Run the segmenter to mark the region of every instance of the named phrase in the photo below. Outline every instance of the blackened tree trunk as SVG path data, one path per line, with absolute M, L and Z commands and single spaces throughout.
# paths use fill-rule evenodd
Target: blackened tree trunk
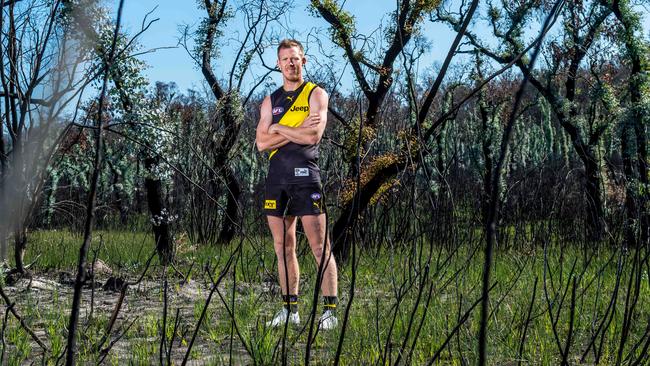
M 379 169 L 367 183 L 360 186 L 354 195 L 350 200 L 343 208 L 333 226 L 332 232 L 333 244 L 333 251 L 337 259 L 345 260 L 349 257 L 350 241 L 354 236 L 351 230 L 358 223 L 360 214 L 365 211 L 371 199 L 376 193 L 382 185 L 386 183 L 390 178 L 394 177 L 407 166 L 407 159 L 397 160 Z M 414 157 L 418 155 L 415 152 Z
M 224 134 L 217 149 L 215 165 L 215 171 L 223 175 L 226 199 L 226 208 L 221 223 L 221 229 L 216 243 L 223 244 L 228 244 L 234 238 L 241 223 L 242 214 L 240 206 L 241 194 L 241 187 L 233 169 L 230 165 L 229 155 L 236 143 L 241 125 L 240 118 L 237 114 L 238 101 L 235 95 L 231 93 L 223 96 L 221 100 L 223 104 L 221 116 L 225 129 Z
M 509 144 L 512 136 L 514 124 L 516 123 L 518 110 L 521 103 L 528 80 L 528 76 L 524 76 L 515 98 L 507 123 L 502 133 L 499 151 L 496 157 L 493 171 L 490 172 L 489 197 L 486 219 L 484 223 L 484 228 L 486 235 L 486 244 L 484 253 L 484 265 L 482 281 L 481 313 L 478 346 L 478 364 L 482 366 L 487 363 L 487 338 L 489 311 L 489 294 L 493 249 L 497 242 L 496 234 L 500 207 L 499 197 L 501 190 L 501 176 L 505 162 L 508 156 Z M 531 70 L 539 54 L 543 39 L 554 22 L 555 16 L 562 7 L 564 1 L 558 0 L 552 8 L 543 25 L 539 38 L 540 42 L 536 46 L 530 60 L 530 66 Z
M 144 160 L 145 172 L 144 188 L 145 187 L 147 202 L 152 221 L 152 230 L 154 234 L 156 248 L 159 257 L 162 263 L 167 264 L 173 259 L 174 244 L 170 228 L 171 214 L 166 208 L 163 192 L 161 180 L 152 173 L 160 163 L 159 158 L 156 151 L 149 151 L 149 147 L 145 147 L 144 155 L 146 156 Z M 125 112 L 132 114 L 134 104 L 129 95 L 127 90 L 123 89 L 123 84 L 120 75 L 113 74 L 113 79 L 116 88 L 119 94 L 121 104 Z M 130 121 L 136 123 L 138 121 Z
M 26 224 L 27 218 L 24 211 L 25 204 L 24 199 L 19 191 L 21 188 L 26 186 L 24 176 L 21 171 L 24 163 L 24 152 L 21 134 L 17 134 L 14 140 L 16 144 L 15 150 L 19 152 L 13 154 L 12 165 L 9 181 L 11 182 L 8 193 L 16 197 L 20 197 L 17 199 L 10 199 L 9 209 L 12 216 L 8 218 L 13 222 L 14 248 L 14 255 L 15 267 L 14 272 L 23 275 L 27 275 L 28 273 L 25 267 L 24 258 L 27 246 Z
M 579 155 L 582 161 L 585 169 L 584 184 L 587 202 L 587 238 L 591 241 L 599 241 L 604 235 L 606 226 L 605 219 L 605 202 L 603 193 L 601 171 L 599 161 L 594 152 L 590 149 Z
M 147 197 L 148 207 L 153 221 L 152 228 L 155 240 L 157 252 L 161 260 L 164 265 L 169 264 L 173 259 L 173 240 L 170 228 L 170 213 L 166 210 L 163 194 L 163 188 L 161 180 L 147 175 L 144 182 Z M 154 157 L 149 157 L 145 159 L 145 166 L 148 171 L 152 171 L 159 163 L 158 159 Z
M 648 205 L 648 194 L 640 194 L 640 187 L 648 187 L 648 165 L 647 126 L 650 121 L 650 113 L 644 105 L 642 93 L 650 88 L 650 82 L 648 78 L 650 58 L 647 54 L 648 45 L 643 34 L 639 15 L 634 12 L 628 1 L 602 0 L 604 5 L 610 7 L 618 20 L 623 25 L 622 36 L 626 50 L 626 57 L 631 67 L 629 86 L 630 97 L 628 111 L 623 117 L 621 135 L 621 150 L 626 180 L 626 197 L 625 201 L 626 215 L 626 244 L 630 247 L 635 247 L 642 243 L 648 243 L 650 226 L 650 217 Z
M 435 10 L 439 3 L 421 2 L 414 3 L 404 0 L 399 2 L 395 28 L 392 40 L 381 63 L 376 65 L 369 64 L 363 55 L 353 49 L 351 40 L 354 35 L 350 34 L 351 24 L 346 24 L 349 20 L 336 2 L 313 1 L 312 5 L 330 25 L 333 31 L 334 42 L 345 51 L 346 56 L 352 67 L 356 78 L 368 102 L 364 123 L 360 124 L 372 129 L 378 128 L 377 114 L 393 81 L 393 64 L 413 35 L 424 15 Z M 345 203 L 333 227 L 333 250 L 339 261 L 347 261 L 349 249 L 350 228 L 354 228 L 366 210 L 371 199 L 382 186 L 410 164 L 417 165 L 429 150 L 418 152 L 419 148 L 412 147 L 383 157 L 372 162 L 373 166 L 361 167 L 369 177 L 363 180 L 359 186 L 354 186 L 354 197 Z M 478 0 L 474 0 L 470 5 L 458 29 L 455 39 L 435 80 L 432 84 L 418 112 L 417 124 L 413 130 L 419 131 L 426 119 L 433 101 L 442 83 L 443 79 L 478 5 Z M 377 74 L 377 84 L 372 90 L 362 68 L 362 64 Z M 349 171 L 353 176 L 359 174 L 356 160 L 349 158 Z M 361 152 L 365 155 L 368 141 L 361 140 Z M 419 135 L 414 132 L 414 140 L 422 142 Z M 365 136 L 363 132 L 358 136 Z
M 224 167 L 225 171 L 225 181 L 227 200 L 225 214 L 217 242 L 223 244 L 227 244 L 231 242 L 235 236 L 241 220 L 241 211 L 240 207 L 241 189 L 240 184 L 231 167 Z
M 221 174 L 225 181 L 224 187 L 227 201 L 226 209 L 222 216 L 221 229 L 216 243 L 224 244 L 228 243 L 233 239 L 237 227 L 241 220 L 240 200 L 241 192 L 241 187 L 230 166 L 229 155 L 237 140 L 241 125 L 240 118 L 235 113 L 236 91 L 227 91 L 222 87 L 214 73 L 211 63 L 211 57 L 219 27 L 226 18 L 225 13 L 227 1 L 225 0 L 220 2 L 222 3 L 206 1 L 206 10 L 209 22 L 205 32 L 205 38 L 201 41 L 204 43 L 201 58 L 201 71 L 218 103 L 221 103 L 221 111 L 214 116 L 213 127 L 223 123 L 223 136 L 216 148 L 215 160 L 213 169 L 217 174 Z M 217 177 L 212 178 L 216 181 Z
M 395 20 L 395 27 L 392 33 L 383 58 L 374 64 L 368 61 L 361 51 L 354 50 L 352 40 L 355 35 L 350 32 L 355 28 L 350 19 L 335 1 L 312 1 L 311 6 L 331 26 L 334 43 L 344 50 L 346 56 L 352 67 L 356 79 L 367 101 L 367 106 L 361 126 L 369 131 L 375 131 L 380 123 L 378 114 L 393 83 L 394 62 L 407 45 L 424 16 L 436 6 L 425 2 L 414 2 L 407 0 L 399 0 Z M 338 260 L 346 261 L 348 257 L 350 232 L 349 228 L 358 227 L 358 222 L 362 217 L 372 197 L 383 184 L 396 175 L 400 169 L 406 166 L 403 161 L 389 163 L 380 167 L 359 166 L 356 155 L 346 156 L 348 168 L 348 177 L 350 182 L 357 182 L 357 176 L 361 174 L 361 170 L 373 170 L 378 172 L 367 180 L 362 181 L 359 187 L 347 187 L 355 191 L 354 197 L 345 203 L 333 227 L 333 250 Z M 351 131 L 362 140 L 352 145 L 360 144 L 360 154 L 366 155 L 370 141 L 364 131 Z M 376 82 L 372 86 L 370 80 L 376 75 Z M 370 75 L 366 75 L 363 66 L 367 68 Z M 350 149 L 355 155 L 358 149 Z M 381 161 L 386 159 L 376 159 Z
M 105 70 L 103 76 L 101 91 L 99 97 L 95 128 L 95 152 L 93 168 L 86 209 L 86 217 L 84 225 L 84 239 L 79 251 L 72 305 L 68 326 L 68 334 L 66 352 L 66 366 L 71 366 L 76 364 L 75 356 L 77 351 L 76 344 L 76 335 L 81 304 L 82 287 L 86 279 L 86 273 L 85 268 L 87 256 L 92 240 L 92 236 L 93 228 L 95 223 L 97 190 L 103 159 L 103 146 L 104 142 L 103 133 L 105 126 L 102 118 L 110 70 L 115 58 L 115 53 L 121 20 L 124 0 L 120 0 L 118 8 L 115 28 L 110 47 L 105 54 L 104 63 Z
M 479 95 L 479 111 L 481 120 L 482 136 L 481 148 L 483 156 L 484 164 L 482 175 L 483 187 L 481 203 L 482 215 L 482 220 L 486 228 L 489 224 L 489 211 L 491 204 L 490 195 L 492 191 L 493 157 L 493 137 L 490 131 L 490 126 L 494 117 L 494 114 L 490 114 L 482 92 Z M 476 68 L 480 68 L 479 64 Z
M 24 261 L 24 257 L 27 245 L 27 239 L 26 230 L 24 225 L 17 225 L 14 229 L 14 250 L 15 272 L 22 274 L 26 274 L 27 272 Z
M 4 133 L 4 121 L 0 119 L 0 207 L 4 207 L 5 209 L 0 210 L 0 262 L 4 262 L 7 258 L 7 251 L 8 241 L 7 243 L 8 229 L 7 222 L 8 222 L 5 197 L 5 188 L 7 165 L 7 158 L 5 150 Z M 0 27 L 1 29 L 1 22 Z

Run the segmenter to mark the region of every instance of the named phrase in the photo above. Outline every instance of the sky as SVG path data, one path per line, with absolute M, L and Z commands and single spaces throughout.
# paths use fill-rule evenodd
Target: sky
M 184 49 L 177 45 L 184 25 L 196 26 L 204 16 L 204 10 L 198 8 L 195 1 L 189 0 L 174 1 L 168 0 L 126 0 L 123 12 L 123 25 L 132 35 L 140 30 L 144 16 L 153 10 L 148 19 L 159 18 L 139 39 L 144 50 L 155 50 L 139 57 L 150 66 L 145 72 L 150 81 L 174 81 L 182 91 L 191 88 L 200 88 L 203 78 L 200 70 Z M 290 33 L 277 26 L 273 29 L 278 34 L 299 39 L 305 44 L 309 58 L 307 69 L 318 66 L 315 61 L 322 59 L 315 42 L 304 42 L 308 38 L 314 39 L 315 34 L 327 44 L 330 44 L 326 21 L 309 14 L 307 9 L 308 1 L 295 1 L 295 5 L 290 13 L 286 14 L 284 21 L 291 24 L 291 28 L 295 29 L 295 33 Z M 345 8 L 356 16 L 358 33 L 369 33 L 376 29 L 379 20 L 394 9 L 395 3 L 391 1 L 354 0 L 346 3 Z M 445 26 L 437 24 L 435 33 L 427 34 L 428 38 L 436 45 L 427 57 L 428 62 L 440 61 L 445 55 L 454 34 Z M 265 53 L 265 61 L 269 66 L 275 63 L 275 49 Z M 241 22 L 233 21 L 228 30 L 233 32 L 231 36 L 241 32 Z M 349 69 L 344 74 L 342 84 L 354 84 Z M 224 60 L 231 60 L 234 52 L 226 49 L 222 52 Z M 215 69 L 223 76 L 226 72 L 219 66 L 223 63 L 214 62 Z M 342 52 L 334 50 L 333 54 L 340 57 L 341 65 L 345 62 Z M 279 73 L 275 78 L 280 81 Z M 187 6 L 178 6 L 181 2 Z
M 185 50 L 177 44 L 185 24 L 195 28 L 204 16 L 204 10 L 198 8 L 196 0 L 126 0 L 123 13 L 123 25 L 129 33 L 134 34 L 140 30 L 144 18 L 149 12 L 148 19 L 158 19 L 139 39 L 144 51 L 152 50 L 139 57 L 149 65 L 145 73 L 152 83 L 156 81 L 175 82 L 181 91 L 202 88 L 203 77 L 199 69 Z M 328 26 L 323 19 L 309 15 L 307 0 L 294 0 L 294 6 L 284 15 L 283 22 L 296 32 L 289 33 L 280 26 L 273 27 L 272 31 L 283 37 L 294 37 L 306 44 L 308 58 L 314 62 L 308 62 L 307 71 L 324 66 L 315 61 L 325 59 L 313 40 L 317 38 L 322 40 L 326 47 L 339 61 L 333 66 L 341 68 L 346 62 L 341 51 L 331 46 L 327 32 Z M 355 16 L 358 34 L 370 34 L 395 6 L 395 0 L 347 0 L 343 7 Z M 426 21 L 423 33 L 431 46 L 419 63 L 422 71 L 442 62 L 455 34 L 445 25 Z M 221 58 L 213 64 L 218 75 L 223 77 L 228 73 L 234 54 L 232 48 L 224 47 L 221 52 Z M 238 38 L 243 30 L 243 23 L 237 12 L 235 18 L 229 22 L 225 38 Z M 345 70 L 341 70 L 341 88 L 349 90 L 356 86 L 349 67 Z M 265 70 L 253 66 L 253 72 L 245 79 L 251 86 Z M 271 49 L 263 55 L 267 65 L 273 65 L 275 61 L 275 51 Z M 643 19 L 646 36 L 650 30 L 650 18 L 648 9 L 639 8 L 647 15 Z M 474 31 L 482 36 L 488 35 L 489 31 L 479 23 L 474 25 Z M 118 1 L 107 0 L 109 6 L 115 8 Z M 274 77 L 278 83 L 280 78 L 277 73 Z M 530 29 L 531 35 L 538 31 Z

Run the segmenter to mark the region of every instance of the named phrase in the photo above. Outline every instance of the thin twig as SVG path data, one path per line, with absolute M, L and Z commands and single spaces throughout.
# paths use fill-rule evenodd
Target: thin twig
M 46 345 L 34 332 L 27 324 L 24 319 L 15 308 L 15 303 L 10 300 L 3 288 L 0 284 L 0 295 L 6 304 L 7 306 L 7 311 L 11 312 L 14 317 L 18 320 L 21 326 L 30 336 L 44 351 L 48 352 L 50 350 Z M 4 337 L 2 339 L 4 342 Z

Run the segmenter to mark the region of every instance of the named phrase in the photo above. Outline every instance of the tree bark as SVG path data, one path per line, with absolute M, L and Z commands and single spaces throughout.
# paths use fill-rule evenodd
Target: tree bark
M 650 115 L 643 104 L 642 91 L 649 89 L 648 71 L 648 64 L 650 60 L 645 51 L 648 46 L 645 42 L 639 20 L 627 1 L 603 1 L 604 5 L 610 7 L 623 27 L 623 36 L 627 57 L 631 65 L 629 88 L 630 96 L 629 112 L 624 118 L 621 139 L 621 150 L 626 180 L 626 197 L 625 201 L 626 213 L 626 241 L 628 246 L 635 247 L 642 243 L 647 243 L 650 236 L 650 215 L 648 207 L 648 194 L 639 194 L 640 187 L 648 187 L 649 180 L 648 173 L 648 153 L 646 125 L 650 120 Z M 634 224 L 638 219 L 638 236 Z
M 240 205 L 241 191 L 240 184 L 231 168 L 229 167 L 224 167 L 225 172 L 227 204 L 222 223 L 222 225 L 217 242 L 221 244 L 227 244 L 231 242 L 235 236 L 240 223 L 241 215 Z
M 413 35 L 413 31 L 422 17 L 424 10 L 421 3 L 413 4 L 409 1 L 400 1 L 393 38 L 381 65 L 365 65 L 378 74 L 378 81 L 373 91 L 361 67 L 364 55 L 358 56 L 352 48 L 351 38 L 341 20 L 326 3 L 315 1 L 311 4 L 331 26 L 338 40 L 338 45 L 344 49 L 346 56 L 352 67 L 356 78 L 368 102 L 368 106 L 362 126 L 373 128 L 378 124 L 377 114 L 393 82 L 393 64 Z M 406 167 L 408 161 L 413 161 L 416 165 L 420 158 L 417 152 L 400 151 L 401 157 L 396 161 L 382 168 L 370 178 L 366 184 L 357 187 L 353 198 L 345 204 L 333 227 L 333 250 L 337 258 L 342 262 L 347 261 L 349 250 L 350 228 L 355 228 L 361 216 L 365 211 L 370 200 L 380 187 Z M 476 0 L 471 4 L 443 65 L 422 107 L 418 112 L 418 123 L 423 123 L 428 113 L 430 105 L 438 90 L 446 73 L 447 67 L 452 59 L 478 4 Z M 353 157 L 348 157 L 349 175 L 352 179 L 359 174 L 357 161 Z M 368 147 L 366 141 L 361 141 L 362 151 L 366 151 Z
M 15 272 L 19 274 L 23 275 L 27 273 L 24 262 L 24 257 L 27 245 L 27 237 L 25 228 L 21 225 L 17 225 L 14 230 L 14 250 Z
M 232 98 L 235 96 L 230 93 L 223 96 L 220 103 L 223 103 L 223 113 L 221 113 L 225 127 L 223 136 L 217 148 L 214 170 L 219 174 L 223 174 L 225 191 L 227 205 L 221 221 L 221 229 L 216 243 L 223 244 L 227 244 L 234 238 L 241 221 L 241 211 L 240 207 L 241 189 L 240 183 L 236 176 L 234 171 L 229 162 L 229 154 L 233 149 L 240 131 L 241 124 L 238 120 L 240 116 L 236 115 L 236 105 L 237 101 Z
M 589 241 L 596 242 L 601 240 L 605 232 L 606 223 L 605 222 L 605 203 L 603 195 L 601 171 L 598 159 L 593 151 L 586 149 L 578 154 L 583 163 L 585 169 L 584 184 L 587 202 L 587 238 Z
M 144 160 L 145 172 L 144 186 L 145 188 L 148 206 L 151 218 L 154 222 L 152 224 L 152 231 L 154 234 L 156 248 L 160 259 L 163 264 L 168 264 L 173 258 L 174 243 L 169 224 L 170 214 L 165 208 L 164 198 L 162 192 L 162 183 L 159 179 L 151 177 L 151 173 L 159 163 L 159 158 L 155 152 L 146 151 L 147 156 Z M 113 75 L 113 79 L 120 96 L 120 100 L 124 111 L 131 113 L 133 109 L 133 103 L 130 97 L 122 87 L 122 82 L 119 75 Z
M 116 24 L 109 53 L 105 61 L 106 70 L 103 75 L 102 88 L 99 97 L 99 105 L 97 113 L 95 140 L 95 152 L 92 176 L 86 209 L 86 219 L 84 225 L 84 239 L 79 251 L 71 312 L 68 325 L 68 331 L 66 357 L 66 366 L 71 366 L 75 364 L 76 342 L 76 335 L 81 304 L 82 287 L 86 279 L 86 274 L 85 267 L 87 256 L 92 240 L 92 234 L 95 221 L 95 214 L 97 190 L 103 159 L 103 134 L 104 126 L 102 118 L 110 68 L 114 60 L 116 46 L 121 20 L 124 0 L 120 0 L 118 8 Z
M 156 249 L 162 263 L 165 265 L 169 264 L 173 259 L 173 240 L 170 228 L 170 214 L 165 208 L 163 194 L 162 183 L 160 179 L 154 179 L 148 174 L 144 183 L 146 191 L 148 206 L 153 221 L 152 226 L 152 230 L 154 234 Z M 150 171 L 159 164 L 158 159 L 151 157 L 145 158 L 145 168 Z
M 217 243 L 226 244 L 233 240 L 238 224 L 241 220 L 240 200 L 241 188 L 233 170 L 230 166 L 228 156 L 237 141 L 241 125 L 234 103 L 238 103 L 234 97 L 236 90 L 224 91 L 213 71 L 211 64 L 211 57 L 218 25 L 223 22 L 227 0 L 220 3 L 216 2 L 212 3 L 206 1 L 206 9 L 209 21 L 205 36 L 201 62 L 201 71 L 218 103 L 222 104 L 222 111 L 216 114 L 213 123 L 215 130 L 221 121 L 224 127 L 223 136 L 216 148 L 214 167 L 214 171 L 223 176 L 227 203 L 221 222 L 221 229 L 217 239 Z M 215 182 L 217 177 L 212 177 Z
M 482 152 L 484 160 L 483 177 L 482 176 L 483 188 L 481 204 L 482 212 L 482 219 L 485 227 L 489 227 L 489 208 L 491 207 L 490 194 L 492 190 L 493 157 L 492 146 L 492 138 L 489 136 L 488 127 L 490 123 L 490 116 L 484 103 L 481 94 L 479 101 L 482 126 Z
M 345 261 L 349 256 L 349 240 L 353 237 L 350 228 L 357 227 L 358 223 L 366 209 L 371 199 L 381 186 L 391 178 L 395 176 L 407 166 L 407 159 L 401 159 L 380 169 L 368 182 L 357 189 L 353 197 L 344 206 L 333 226 L 332 232 L 333 242 L 333 251 L 337 260 Z

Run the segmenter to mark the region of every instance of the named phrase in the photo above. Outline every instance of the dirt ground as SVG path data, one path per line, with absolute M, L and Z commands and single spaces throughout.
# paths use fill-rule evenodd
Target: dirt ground
M 155 349 L 153 362 L 157 363 L 160 336 L 147 331 L 147 327 L 154 327 L 157 331 L 162 323 L 163 297 L 163 282 L 145 279 L 129 287 L 111 333 L 110 340 L 106 342 L 105 347 L 114 342 L 104 363 L 116 362 L 121 363 L 133 360 L 133 345 L 147 343 Z M 25 317 L 35 334 L 49 346 L 52 341 L 47 337 L 45 319 L 34 314 L 60 311 L 67 325 L 73 293 L 73 277 L 68 273 L 59 273 L 33 274 L 31 279 L 21 279 L 10 286 L 5 285 L 4 289 L 7 294 L 16 304 L 16 310 Z M 211 289 L 207 280 L 188 280 L 175 278 L 168 281 L 168 323 L 173 324 L 177 310 L 180 320 L 172 350 L 172 360 L 176 365 L 182 361 L 195 328 L 198 315 Z M 96 276 L 95 281 L 87 283 L 83 290 L 83 301 L 80 313 L 80 329 L 87 329 L 89 316 L 104 320 L 93 336 L 91 332 L 85 333 L 84 337 L 95 336 L 94 343 L 105 333 L 106 324 L 115 310 L 121 293 L 113 289 L 104 288 L 111 276 L 105 274 Z M 229 360 L 229 335 L 220 342 L 207 339 L 203 331 L 193 345 L 189 365 L 220 364 Z M 273 291 L 277 291 L 277 286 L 269 281 L 251 285 L 243 283 L 236 287 L 238 294 L 254 291 L 262 296 L 270 296 Z M 214 310 L 211 322 L 230 322 L 229 317 L 216 291 L 212 298 L 209 309 Z M 238 364 L 250 364 L 250 359 L 235 335 L 233 351 L 233 360 Z M 43 354 L 37 343 L 32 340 L 30 360 L 40 360 Z M 220 284 L 219 289 L 224 298 L 228 298 L 228 290 L 225 284 Z M 120 335 L 133 323 L 124 337 Z M 12 345 L 8 343 L 7 351 L 12 352 Z M 78 346 L 84 347 L 82 339 Z M 87 340 L 85 347 L 90 344 L 91 340 Z M 62 338 L 66 331 L 61 331 Z M 64 345 L 66 340 L 62 339 Z

